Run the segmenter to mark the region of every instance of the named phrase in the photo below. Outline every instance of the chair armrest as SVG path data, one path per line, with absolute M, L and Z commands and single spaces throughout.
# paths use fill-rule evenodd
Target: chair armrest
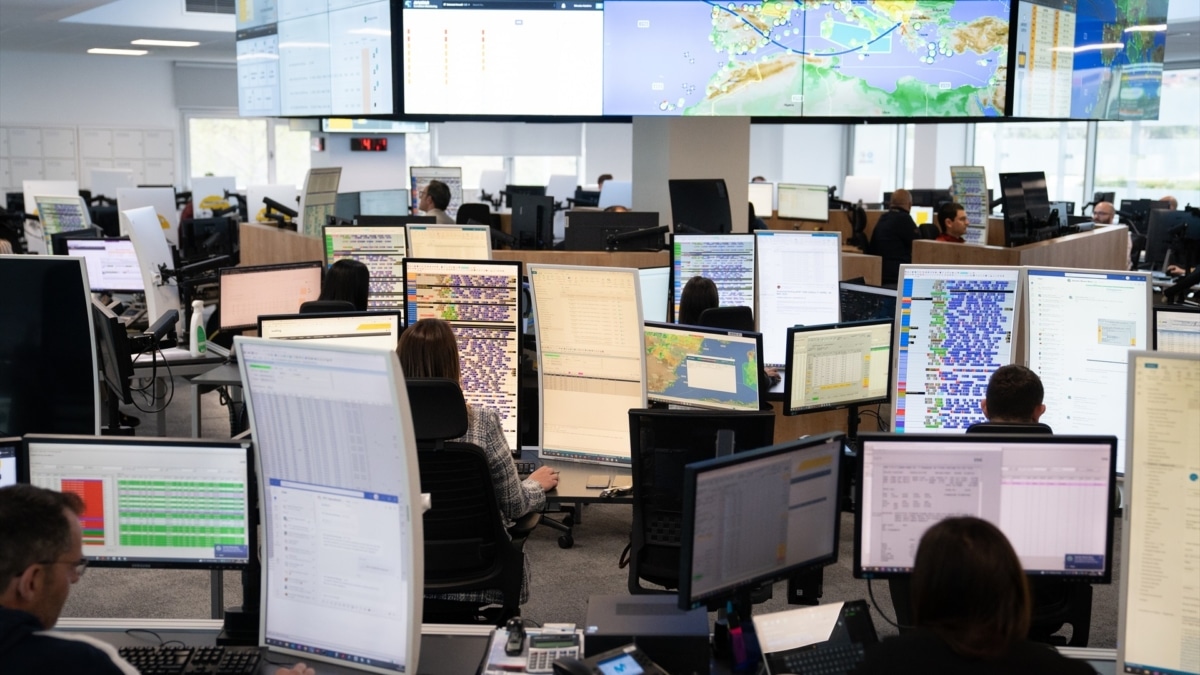
M 541 521 L 543 515 L 539 512 L 535 511 L 522 516 L 507 530 L 514 541 L 527 538 L 532 531 Z

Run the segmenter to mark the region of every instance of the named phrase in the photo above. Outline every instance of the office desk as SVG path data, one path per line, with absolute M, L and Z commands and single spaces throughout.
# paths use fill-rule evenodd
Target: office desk
M 632 506 L 633 498 L 631 493 L 613 497 L 600 497 L 603 488 L 586 488 L 587 478 L 593 475 L 608 475 L 610 486 L 628 486 L 632 484 L 631 466 L 627 465 L 615 465 L 578 462 L 538 457 L 539 449 L 535 447 L 523 447 L 520 461 L 534 461 L 559 471 L 559 483 L 556 489 L 546 494 L 547 504 L 569 505 L 572 525 L 582 523 L 582 506 L 588 503 L 607 503 L 628 504 Z
M 985 265 L 1027 265 L 1090 269 L 1125 270 L 1128 265 L 1127 251 L 1128 231 L 1124 226 L 1099 226 L 1092 230 L 1017 247 L 1007 248 L 1000 246 L 978 246 L 917 239 L 912 245 L 913 264 Z
M 135 378 L 153 378 L 153 389 L 154 399 L 157 403 L 156 422 L 156 435 L 162 437 L 166 435 L 165 408 L 166 378 L 177 376 L 190 378 L 204 373 L 223 362 L 223 357 L 212 355 L 192 357 L 187 349 L 173 348 L 160 351 L 153 360 L 149 353 L 137 355 L 133 363 L 133 374 Z M 193 405 L 198 408 L 199 403 L 194 386 L 192 387 Z
M 192 399 L 192 438 L 201 438 L 201 394 L 199 390 L 201 386 L 214 387 L 231 387 L 230 396 L 233 401 L 240 402 L 241 380 L 240 371 L 235 364 L 223 363 L 191 379 L 190 384 Z

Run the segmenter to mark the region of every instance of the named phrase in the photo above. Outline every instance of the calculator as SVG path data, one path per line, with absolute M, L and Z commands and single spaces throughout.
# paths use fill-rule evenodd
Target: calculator
M 544 634 L 530 635 L 526 669 L 526 673 L 553 673 L 552 663 L 559 658 L 580 658 L 580 636 L 576 633 L 568 634 Z

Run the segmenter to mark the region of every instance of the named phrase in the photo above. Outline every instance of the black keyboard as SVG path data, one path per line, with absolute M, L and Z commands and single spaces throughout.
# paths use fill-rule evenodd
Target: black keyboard
M 139 647 L 119 647 L 119 654 L 143 675 L 182 675 L 203 673 L 207 675 L 251 675 L 256 671 L 260 660 L 260 651 L 258 647 L 205 646 L 201 647 L 185 646 Z
M 864 647 L 859 644 L 831 644 L 825 643 L 814 648 L 808 647 L 768 655 L 771 673 L 787 673 L 799 675 L 843 675 L 850 672 L 864 660 Z
M 517 471 L 519 478 L 523 479 L 527 477 L 537 470 L 538 466 L 538 462 L 530 461 L 515 461 Z

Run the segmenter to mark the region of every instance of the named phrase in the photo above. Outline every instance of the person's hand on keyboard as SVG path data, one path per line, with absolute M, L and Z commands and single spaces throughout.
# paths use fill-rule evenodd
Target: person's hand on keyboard
M 545 493 L 555 489 L 559 482 L 559 472 L 547 466 L 541 466 L 528 477 L 537 482 L 542 488 Z
M 275 671 L 275 675 L 316 675 L 315 669 L 303 663 L 297 663 L 296 665 L 290 668 L 280 668 Z

